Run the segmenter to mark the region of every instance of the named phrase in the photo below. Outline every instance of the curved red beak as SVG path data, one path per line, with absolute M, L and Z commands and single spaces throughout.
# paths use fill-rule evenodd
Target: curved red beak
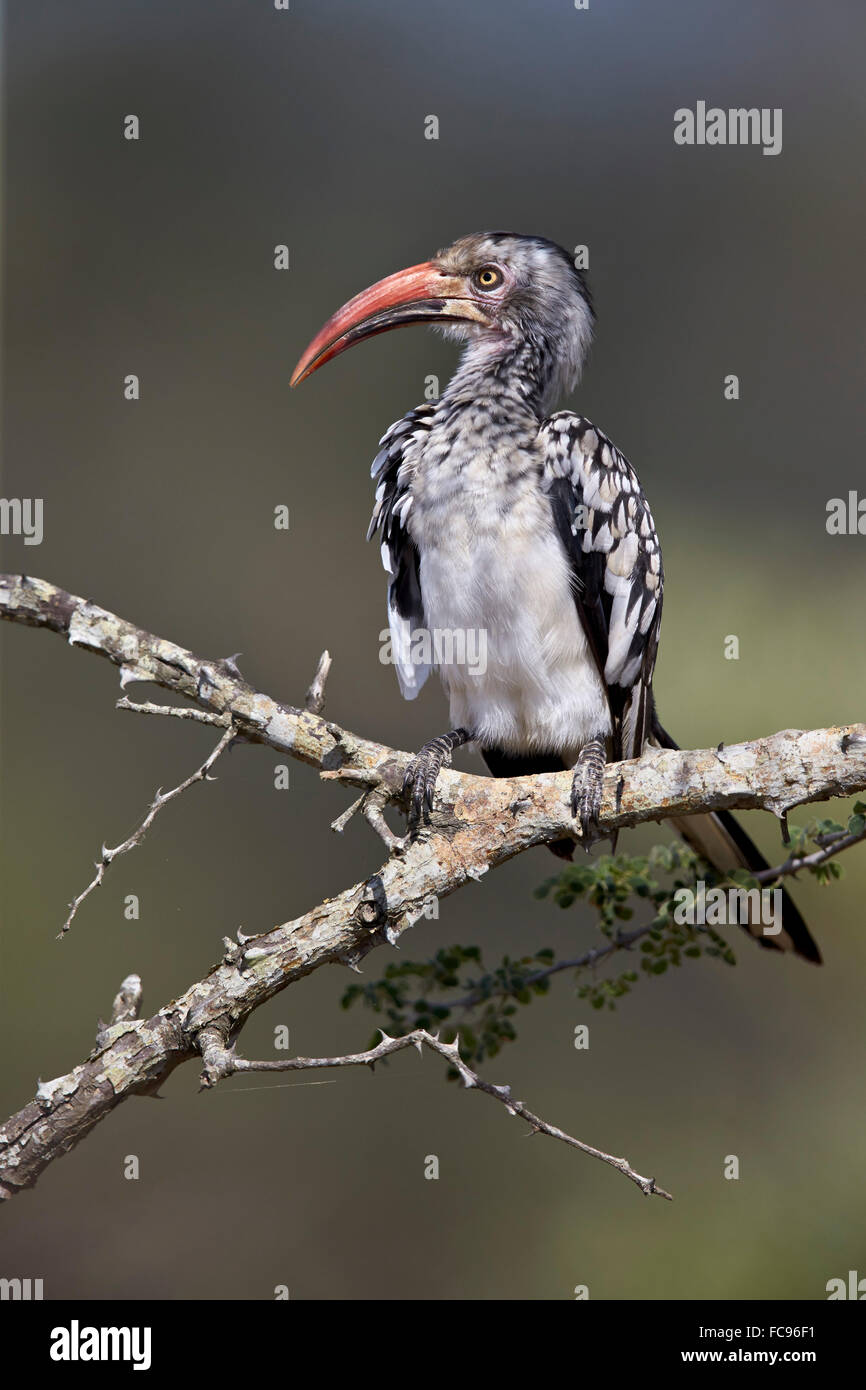
M 354 344 L 376 334 L 410 323 L 469 320 L 490 328 L 493 324 L 471 295 L 467 277 L 447 274 L 431 261 L 413 266 L 383 279 L 350 300 L 328 320 L 303 353 L 292 375 L 290 384 L 293 388 L 324 364 Z

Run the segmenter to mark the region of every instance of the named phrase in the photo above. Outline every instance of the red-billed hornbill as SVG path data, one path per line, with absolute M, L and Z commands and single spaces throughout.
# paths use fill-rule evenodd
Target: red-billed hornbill
M 381 530 L 393 654 L 403 696 L 415 698 L 431 669 L 419 663 L 412 633 L 485 633 L 486 661 L 473 668 L 440 652 L 433 661 L 449 699 L 453 730 L 422 747 L 406 774 L 411 829 L 429 817 L 439 770 L 459 745 L 474 742 L 496 777 L 573 768 L 572 808 L 587 846 L 596 830 L 605 761 L 638 758 L 647 743 L 676 748 L 657 720 L 652 692 L 662 607 L 663 573 L 659 541 L 647 500 L 632 466 L 605 436 L 580 414 L 547 412 L 577 382 L 590 343 L 594 317 L 585 278 L 562 248 L 540 237 L 490 233 L 462 237 L 432 260 L 385 278 L 340 308 L 310 343 L 293 372 L 292 386 L 359 340 L 415 321 L 435 325 L 467 344 L 459 367 L 441 396 L 412 410 L 385 433 L 372 470 L 378 486 L 370 533 Z M 719 871 L 767 865 L 739 824 L 726 812 L 673 821 L 677 830 Z M 762 944 L 821 960 L 796 906 L 785 896 L 782 932 L 765 936 L 759 922 L 748 929 Z M 570 857 L 574 841 L 564 839 L 550 847 Z

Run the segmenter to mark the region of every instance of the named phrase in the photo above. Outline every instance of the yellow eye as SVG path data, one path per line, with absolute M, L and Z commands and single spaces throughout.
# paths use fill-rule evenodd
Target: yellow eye
M 503 279 L 502 273 L 497 266 L 489 265 L 482 268 L 475 273 L 474 279 L 478 288 L 485 291 L 489 291 L 496 288 L 501 284 Z

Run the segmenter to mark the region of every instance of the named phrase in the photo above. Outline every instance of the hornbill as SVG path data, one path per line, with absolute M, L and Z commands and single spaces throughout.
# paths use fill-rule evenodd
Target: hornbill
M 441 396 L 410 411 L 385 433 L 371 471 L 378 484 L 369 535 L 381 531 L 393 656 L 403 696 L 413 700 L 435 664 L 449 700 L 452 730 L 426 744 L 411 763 L 405 784 L 412 832 L 430 815 L 438 772 L 460 744 L 475 743 L 494 776 L 513 776 L 573 768 L 572 808 L 587 846 L 596 831 L 605 761 L 638 758 L 647 744 L 676 748 L 656 717 L 652 688 L 662 610 L 663 570 L 659 540 L 645 494 L 631 465 L 606 436 L 585 417 L 568 412 L 548 413 L 558 398 L 576 385 L 589 347 L 595 317 L 585 277 L 562 248 L 542 237 L 496 232 L 464 236 L 429 260 L 383 279 L 339 308 L 310 343 L 292 375 L 293 386 L 358 341 L 407 323 L 435 324 L 466 345 L 457 370 Z M 734 818 L 723 812 L 673 820 L 674 827 L 719 871 L 767 868 L 765 861 Z M 484 633 L 487 659 L 475 669 L 442 651 L 422 665 L 412 638 L 417 633 Z M 765 936 L 759 921 L 744 926 L 766 947 L 791 950 L 817 963 L 821 957 L 796 907 L 786 896 L 781 933 Z M 552 843 L 555 852 L 570 858 L 572 839 Z

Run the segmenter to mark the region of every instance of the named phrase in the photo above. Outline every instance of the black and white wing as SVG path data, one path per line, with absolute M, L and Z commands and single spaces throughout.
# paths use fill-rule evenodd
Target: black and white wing
M 587 639 L 607 689 L 615 733 L 616 757 L 625 759 L 639 756 L 653 723 L 652 679 L 658 646 L 662 606 L 663 572 L 660 545 L 649 506 L 634 469 L 612 443 L 584 417 L 561 411 L 547 419 L 540 432 L 544 453 L 544 465 L 557 529 L 571 561 L 575 601 Z
M 375 502 L 367 539 L 380 529 L 382 562 L 389 576 L 388 597 L 388 614 L 393 657 L 402 694 L 408 700 L 416 698 L 430 672 L 431 666 L 413 662 L 411 652 L 411 633 L 425 625 L 419 574 L 419 555 L 405 524 L 412 504 L 411 486 L 415 470 L 413 447 L 430 429 L 436 402 L 421 405 L 393 424 L 379 442 L 381 447 L 371 467 L 371 474 L 377 481 Z

